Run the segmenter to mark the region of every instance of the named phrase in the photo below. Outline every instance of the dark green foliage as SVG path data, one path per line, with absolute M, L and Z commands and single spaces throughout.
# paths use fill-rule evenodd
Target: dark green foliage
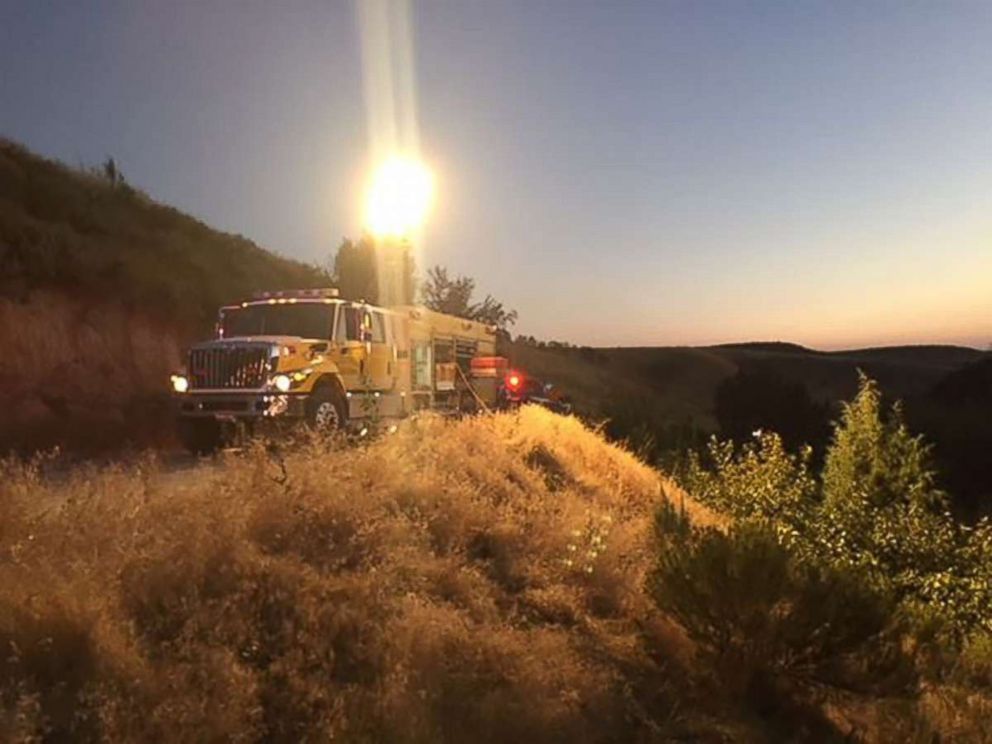
M 864 376 L 856 398 L 844 406 L 841 420 L 836 426 L 820 481 L 810 476 L 808 452 L 797 457 L 787 454 L 778 435 L 769 432 L 739 449 L 729 442 L 710 444 L 708 464 L 694 458 L 679 480 L 693 497 L 739 519 L 767 526 L 806 562 L 855 571 L 878 590 L 892 594 L 909 613 L 928 622 L 934 618 L 959 637 L 992 625 L 992 559 L 992 527 L 986 520 L 969 529 L 954 520 L 947 510 L 947 496 L 938 489 L 928 445 L 908 431 L 898 404 L 886 413 L 877 384 Z
M 649 580 L 649 591 L 657 605 L 677 619 L 702 652 L 712 657 L 721 681 L 744 694 L 763 678 L 786 678 L 795 684 L 831 683 L 849 686 L 855 683 L 856 657 L 883 653 L 882 632 L 891 618 L 889 603 L 854 574 L 800 561 L 785 547 L 771 528 L 756 522 L 738 522 L 725 531 L 694 526 L 670 502 L 660 507 L 656 520 L 658 562 Z
M 616 391 L 603 401 L 602 416 L 605 420 L 603 430 L 611 440 L 623 442 L 644 461 L 651 464 L 659 464 L 667 472 L 673 472 L 679 465 L 684 453 L 702 446 L 706 439 L 706 434 L 690 419 L 675 420 L 666 412 L 640 396 L 627 394 L 622 391 Z
M 503 332 L 516 322 L 518 316 L 517 311 L 505 308 L 503 304 L 487 294 L 481 303 L 474 304 L 470 309 L 470 318 L 495 327 Z
M 954 497 L 955 506 L 971 518 L 992 514 L 992 391 L 992 355 L 987 355 L 947 375 L 925 394 L 907 401 L 907 418 L 917 430 L 926 432 L 928 440 L 933 442 L 935 459 L 941 475 L 941 481 Z
M 352 300 L 365 300 L 377 304 L 379 291 L 374 244 L 368 237 L 357 242 L 347 239 L 343 240 L 333 259 L 333 268 L 334 282 L 342 297 Z
M 814 401 L 803 384 L 786 380 L 772 372 L 761 369 L 748 370 L 742 369 L 733 376 L 726 379 L 717 388 L 715 396 L 715 414 L 723 436 L 739 442 L 748 439 L 755 430 L 769 429 L 778 433 L 789 448 L 796 448 L 808 444 L 821 451 L 829 436 L 829 413 L 826 406 Z
M 416 292 L 416 285 L 414 261 L 408 245 L 385 242 L 377 242 L 370 236 L 366 235 L 357 241 L 344 239 L 338 249 L 333 260 L 334 283 L 344 298 L 357 301 L 363 300 L 373 304 L 408 304 L 413 302 Z M 382 290 L 390 277 L 396 282 L 399 297 L 386 297 L 390 293 Z
M 475 285 L 474 280 L 467 276 L 450 277 L 446 268 L 439 266 L 435 266 L 428 270 L 427 280 L 421 288 L 422 298 L 425 306 L 435 311 L 467 318 L 471 305 L 471 300 Z
M 488 293 L 481 303 L 472 303 L 472 297 L 475 287 L 475 280 L 466 276 L 451 277 L 443 266 L 436 266 L 428 270 L 428 278 L 421 289 L 423 302 L 425 306 L 435 311 L 479 321 L 495 327 L 505 333 L 508 327 L 517 321 L 517 312 L 506 308 Z

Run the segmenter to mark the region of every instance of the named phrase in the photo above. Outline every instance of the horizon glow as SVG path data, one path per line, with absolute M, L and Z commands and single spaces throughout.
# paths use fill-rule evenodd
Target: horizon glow
M 412 238 L 421 274 L 436 262 L 477 279 L 477 287 L 520 312 L 519 333 L 589 345 L 667 345 L 779 339 L 822 348 L 904 343 L 960 343 L 985 349 L 992 340 L 992 102 L 992 5 L 953 1 L 941 4 L 773 3 L 597 3 L 584 0 L 463 4 L 383 0 L 330 4 L 305 0 L 289 9 L 265 3 L 148 5 L 103 0 L 89 5 L 6 4 L 0 14 L 0 134 L 70 164 L 96 164 L 113 155 L 130 183 L 220 229 L 249 236 L 265 247 L 295 259 L 325 262 L 344 236 L 357 238 L 368 224 L 367 175 L 396 152 L 430 164 L 439 185 L 428 225 Z

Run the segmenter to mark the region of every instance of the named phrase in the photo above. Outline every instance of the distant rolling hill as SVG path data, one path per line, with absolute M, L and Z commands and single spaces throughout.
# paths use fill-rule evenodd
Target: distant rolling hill
M 813 398 L 828 405 L 850 397 L 856 389 L 859 369 L 879 382 L 886 394 L 898 399 L 924 394 L 948 374 L 986 356 L 984 352 L 967 347 L 932 345 L 887 347 L 826 352 L 782 342 L 757 342 L 703 347 L 580 348 L 550 349 L 515 343 L 508 348 L 512 362 L 524 369 L 563 388 L 574 397 L 578 408 L 594 415 L 607 414 L 610 395 L 639 398 L 643 406 L 675 421 L 688 421 L 707 430 L 715 430 L 714 405 L 716 391 L 723 381 L 741 371 L 761 371 L 804 386 Z
M 905 403 L 909 427 L 932 445 L 940 484 L 955 497 L 955 506 L 965 517 L 992 513 L 992 460 L 987 456 L 992 446 L 992 354 L 971 348 L 942 345 L 903 346 L 826 352 L 778 342 L 733 344 L 705 347 L 605 348 L 544 348 L 516 343 L 507 348 L 514 366 L 557 386 L 572 397 L 577 413 L 602 422 L 611 437 L 626 440 L 646 458 L 670 466 L 669 458 L 688 447 L 700 447 L 711 434 L 738 439 L 761 427 L 779 432 L 790 447 L 811 443 L 818 458 L 830 440 L 830 422 L 838 418 L 841 401 L 850 400 L 857 388 L 859 370 L 877 381 L 888 399 Z

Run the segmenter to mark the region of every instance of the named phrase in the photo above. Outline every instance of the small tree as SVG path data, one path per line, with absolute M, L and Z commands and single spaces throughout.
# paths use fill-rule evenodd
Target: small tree
M 370 236 L 366 235 L 357 241 L 345 238 L 338 249 L 333 260 L 332 274 L 342 297 L 352 300 L 363 300 L 377 305 L 386 299 L 380 293 L 382 272 L 396 270 L 388 261 L 399 261 L 401 296 L 397 299 L 401 305 L 412 302 L 416 290 L 415 269 L 412 255 L 405 245 L 390 245 L 378 243 Z
M 966 586 L 960 579 L 973 568 L 962 562 L 961 548 L 967 538 L 948 511 L 948 497 L 936 487 L 929 446 L 907 429 L 898 403 L 885 416 L 880 390 L 874 381 L 861 374 L 858 395 L 845 405 L 826 456 L 823 474 L 823 506 L 817 522 L 822 555 L 836 565 L 861 566 L 878 585 L 892 588 L 900 599 L 957 617 L 964 611 Z
M 883 415 L 881 394 L 877 383 L 861 373 L 859 390 L 853 401 L 844 404 L 840 423 L 835 428 L 833 439 L 826 456 L 823 478 L 824 499 L 830 505 L 840 505 L 852 499 L 866 500 L 874 506 L 883 508 L 899 503 L 942 509 L 946 507 L 946 496 L 936 488 L 930 449 L 920 436 L 913 436 L 906 426 L 900 404 L 895 404 L 887 417 Z
M 438 265 L 428 270 L 428 277 L 421 289 L 424 304 L 431 310 L 466 318 L 470 316 L 471 308 L 471 300 L 475 285 L 474 280 L 466 276 L 450 277 L 446 268 Z
M 481 303 L 472 303 L 472 297 L 475 287 L 474 279 L 466 276 L 450 276 L 446 268 L 438 265 L 428 271 L 428 278 L 421 290 L 424 304 L 432 310 L 470 319 L 495 326 L 501 331 L 505 333 L 508 327 L 514 324 L 518 316 L 516 311 L 505 308 L 502 303 L 487 295 Z
M 494 326 L 501 331 L 505 331 L 516 322 L 518 315 L 516 311 L 505 308 L 503 304 L 494 299 L 491 295 L 487 295 L 481 303 L 470 306 L 470 314 L 473 319 Z

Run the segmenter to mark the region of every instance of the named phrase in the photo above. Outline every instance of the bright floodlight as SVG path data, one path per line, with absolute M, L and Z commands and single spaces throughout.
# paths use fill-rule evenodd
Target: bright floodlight
M 377 236 L 390 237 L 407 237 L 422 225 L 431 206 L 433 198 L 433 176 L 423 163 L 409 158 L 395 157 L 388 160 L 379 167 L 373 176 L 368 195 L 366 220 L 368 228 Z

